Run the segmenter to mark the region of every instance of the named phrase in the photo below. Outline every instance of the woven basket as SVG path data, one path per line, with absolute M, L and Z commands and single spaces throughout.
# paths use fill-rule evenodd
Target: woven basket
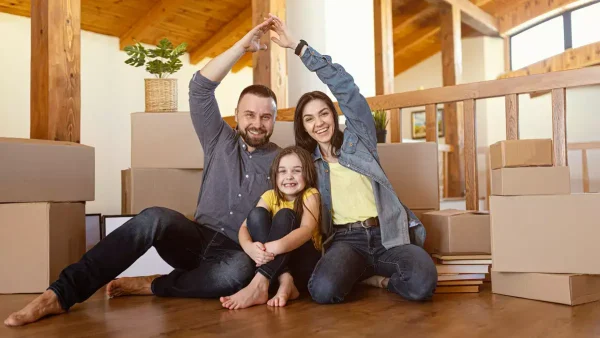
M 145 79 L 145 112 L 174 112 L 178 110 L 177 99 L 178 94 L 177 89 L 177 79 Z

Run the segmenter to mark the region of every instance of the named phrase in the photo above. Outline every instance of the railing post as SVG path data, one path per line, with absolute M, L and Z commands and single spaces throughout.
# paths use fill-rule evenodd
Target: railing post
M 437 145 L 439 138 L 438 130 L 438 126 L 437 109 L 436 104 L 430 104 L 426 106 L 426 142 L 435 142 Z
M 476 110 L 475 105 L 475 99 L 464 100 L 464 145 L 466 196 L 466 210 L 479 210 L 478 187 L 478 170 L 477 163 L 476 140 L 476 118 L 475 114 Z
M 506 123 L 506 140 L 515 140 L 519 139 L 519 111 L 518 94 L 510 94 L 505 96 Z
M 391 133 L 390 138 L 391 143 L 402 143 L 402 130 L 401 109 L 399 108 L 394 109 L 390 109 L 388 112 Z
M 590 181 L 588 163 L 587 151 L 586 149 L 582 149 L 582 174 L 583 192 L 585 193 L 589 193 L 590 191 Z
M 552 115 L 553 137 L 553 144 L 554 166 L 568 166 L 567 155 L 567 147 L 566 124 L 566 88 L 552 89 Z

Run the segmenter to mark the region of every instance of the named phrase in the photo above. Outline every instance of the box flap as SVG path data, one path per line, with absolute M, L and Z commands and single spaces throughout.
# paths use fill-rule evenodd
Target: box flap
M 60 141 L 45 140 L 37 139 L 13 138 L 0 137 L 0 143 L 21 144 L 45 145 L 60 146 L 68 146 L 83 147 L 92 148 L 92 147 L 74 142 Z

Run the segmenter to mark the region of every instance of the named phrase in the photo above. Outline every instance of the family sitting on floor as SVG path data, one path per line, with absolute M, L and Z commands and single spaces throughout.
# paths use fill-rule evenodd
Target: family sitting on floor
M 437 272 L 433 261 L 422 247 L 425 237 L 424 226 L 399 199 L 379 163 L 375 128 L 369 105 L 350 75 L 329 57 L 320 54 L 303 40 L 297 41 L 280 19 L 271 15 L 234 45 L 194 74 L 190 82 L 189 98 L 192 120 L 205 154 L 204 176 L 194 222 L 176 211 L 158 207 L 148 208 L 107 236 L 75 263 L 65 268 L 58 279 L 40 296 L 5 320 L 5 325 L 18 326 L 33 322 L 47 315 L 64 313 L 75 304 L 83 302 L 108 283 L 107 294 L 111 297 L 134 294 L 173 297 L 220 298 L 223 308 L 240 309 L 259 304 L 284 306 L 306 289 L 316 303 L 326 304 L 343 302 L 356 283 L 381 275 L 380 285 L 408 300 L 425 300 L 431 298 L 437 283 Z M 272 39 L 278 46 L 294 50 L 309 71 L 313 72 L 330 88 L 347 120 L 347 128 L 341 132 L 335 106 L 325 93 L 316 91 L 303 94 L 296 106 L 294 120 L 296 146 L 281 149 L 268 141 L 276 124 L 277 100 L 270 88 L 259 85 L 248 86 L 240 95 L 235 114 L 237 125 L 235 131 L 222 120 L 214 90 L 244 53 L 267 49 L 259 41 L 270 29 L 278 34 Z M 174 269 L 169 275 L 162 275 L 114 279 L 152 247 Z M 270 288 L 276 294 L 269 300 Z M 407 157 L 405 165 L 413 165 Z

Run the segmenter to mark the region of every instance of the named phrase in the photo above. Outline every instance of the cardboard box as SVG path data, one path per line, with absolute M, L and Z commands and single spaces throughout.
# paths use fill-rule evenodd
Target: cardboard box
M 565 166 L 560 167 L 537 167 L 503 168 L 492 170 L 491 186 L 491 194 L 503 196 L 520 195 L 550 195 L 571 194 L 570 173 L 569 167 Z
M 270 142 L 277 144 L 279 147 L 283 148 L 295 145 L 294 122 L 282 121 L 276 121 L 274 125 L 273 133 L 270 138 Z
M 411 209 L 411 210 L 420 221 L 423 222 L 423 216 L 425 213 L 435 211 L 434 209 Z
M 525 139 L 521 140 L 507 140 L 498 142 L 490 146 L 491 165 L 492 169 L 496 169 L 506 167 L 550 166 L 553 166 L 553 148 L 551 139 Z
M 193 126 L 189 112 L 172 112 L 168 113 L 131 113 L 131 168 L 166 168 L 189 169 L 202 169 L 204 165 L 204 153 L 198 137 Z
M 492 254 L 494 271 L 505 272 L 573 273 L 578 274 L 600 274 L 600 265 L 597 258 L 600 254 L 598 239 L 600 232 L 598 217 L 598 209 L 600 205 L 600 194 L 573 194 L 569 195 L 521 196 L 490 196 Z
M 93 201 L 95 196 L 95 148 L 75 143 L 54 141 L 11 138 L 0 138 L 0 157 L 1 161 L 0 170 L 0 203 L 29 202 L 70 202 Z
M 49 285 L 57 279 L 61 271 L 70 264 L 78 261 L 86 251 L 85 203 L 10 203 L 0 205 L 0 270 L 2 274 L 0 281 L 0 293 L 40 293 L 45 291 Z
M 202 179 L 203 170 L 183 169 L 134 169 L 122 170 L 122 214 L 136 214 L 149 207 L 158 206 L 165 207 L 180 212 L 190 219 L 193 219 L 196 210 Z
M 427 235 L 424 246 L 425 250 L 431 253 L 456 254 L 474 253 L 483 254 L 489 254 L 491 251 L 490 228 L 490 218 L 488 213 L 484 212 L 480 212 L 451 209 L 442 210 L 424 213 L 422 221 L 427 231 Z
M 381 164 L 384 171 L 401 201 L 410 209 L 428 209 L 439 210 L 439 187 L 438 164 L 438 149 L 437 144 L 430 142 L 417 142 L 413 143 L 378 144 L 377 148 Z
M 498 294 L 570 305 L 577 305 L 600 300 L 600 276 L 568 274 L 515 273 L 492 271 L 492 292 Z

